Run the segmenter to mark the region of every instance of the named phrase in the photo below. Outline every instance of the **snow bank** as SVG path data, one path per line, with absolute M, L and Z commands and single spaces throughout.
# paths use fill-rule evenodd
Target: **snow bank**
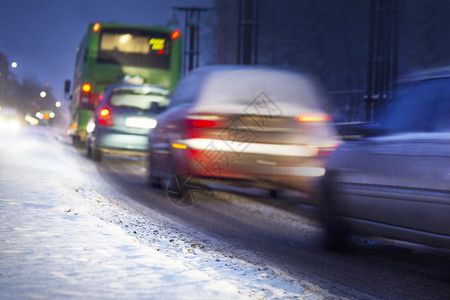
M 194 299 L 219 299 L 262 298 L 267 299 L 294 298 L 318 299 L 331 297 L 327 292 L 298 278 L 293 278 L 272 266 L 261 266 L 244 259 L 229 254 L 225 249 L 229 246 L 210 237 L 201 235 L 154 212 L 113 189 L 99 175 L 93 163 L 83 158 L 71 147 L 53 138 L 47 132 L 19 137 L 0 137 L 0 246 L 0 299 L 80 298 L 87 299 Z M 247 252 L 241 257 L 252 257 Z

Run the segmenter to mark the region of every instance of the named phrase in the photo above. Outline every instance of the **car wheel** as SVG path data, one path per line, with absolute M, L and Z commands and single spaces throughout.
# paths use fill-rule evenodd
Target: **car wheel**
M 149 153 L 148 160 L 148 165 L 147 180 L 147 184 L 152 187 L 155 188 L 162 188 L 161 178 L 158 177 L 154 175 L 154 165 L 152 161 L 152 157 L 151 153 Z
M 334 211 L 334 204 L 338 196 L 336 192 L 333 188 L 333 180 L 336 176 L 332 173 L 329 173 L 322 179 L 319 190 L 319 202 L 322 220 L 325 231 L 325 238 L 324 240 L 325 248 L 332 251 L 342 251 L 347 249 L 348 245 L 347 241 L 348 239 L 348 233 L 342 225 Z
M 101 150 L 97 149 L 99 148 L 95 146 L 95 144 L 91 145 L 91 156 L 93 160 L 98 162 L 102 160 L 102 154 Z
M 269 190 L 270 196 L 272 199 L 276 199 L 278 196 L 278 190 L 274 189 L 271 189 Z
M 79 136 L 73 135 L 72 138 L 72 145 L 77 148 L 79 148 L 83 146 L 83 142 L 82 144 L 80 137 Z
M 175 205 L 179 207 L 184 208 L 195 206 L 202 198 L 206 189 L 194 181 L 192 175 L 184 174 L 177 174 L 170 178 L 167 184 L 167 194 L 171 202 Z
M 92 156 L 92 148 L 91 144 L 90 139 L 87 139 L 86 146 L 86 154 L 88 158 L 91 158 Z
M 171 170 L 171 174 L 166 186 L 166 190 L 169 200 L 175 205 L 179 207 L 190 207 L 194 206 L 199 202 L 200 202 L 206 190 L 203 186 L 196 182 L 196 178 L 190 174 L 186 173 L 180 173 L 177 167 L 177 161 L 175 160 L 173 155 L 171 155 L 169 160 L 171 164 L 170 168 Z

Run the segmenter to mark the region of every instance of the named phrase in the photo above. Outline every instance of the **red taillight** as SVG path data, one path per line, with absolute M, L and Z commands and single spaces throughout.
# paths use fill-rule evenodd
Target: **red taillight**
M 331 116 L 327 114 L 321 113 L 310 113 L 308 114 L 302 114 L 298 116 L 297 116 L 296 120 L 302 122 L 327 122 L 332 120 Z
M 177 39 L 180 35 L 180 31 L 178 30 L 176 30 L 172 32 L 171 37 L 173 39 Z
M 106 108 L 103 108 L 99 110 L 98 115 L 98 122 L 100 125 L 107 126 L 113 126 L 114 124 L 114 123 L 110 109 Z
M 100 110 L 100 116 L 105 117 L 109 116 L 111 112 L 110 111 L 108 108 L 103 108 L 105 109 Z
M 212 120 L 194 119 L 189 119 L 187 120 L 186 121 L 186 125 L 193 127 L 207 128 L 216 126 L 216 122 Z
M 86 83 L 82 85 L 82 90 L 84 93 L 88 93 L 92 90 L 92 86 L 88 83 Z
M 95 23 L 93 27 L 93 30 L 94 32 L 98 32 L 99 31 L 101 26 L 100 23 Z

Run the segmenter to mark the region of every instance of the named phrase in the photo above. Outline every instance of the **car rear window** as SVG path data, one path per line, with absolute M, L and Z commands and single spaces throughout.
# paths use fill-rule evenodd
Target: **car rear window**
M 167 106 L 169 101 L 167 95 L 153 92 L 147 93 L 128 91 L 119 90 L 114 92 L 110 100 L 110 104 L 115 107 L 121 107 L 140 110 L 148 110 L 152 107 L 152 102 L 157 102 L 161 106 Z

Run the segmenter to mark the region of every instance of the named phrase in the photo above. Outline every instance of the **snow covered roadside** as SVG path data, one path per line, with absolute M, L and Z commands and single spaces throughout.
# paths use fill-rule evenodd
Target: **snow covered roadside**
M 184 299 L 293 298 L 321 299 L 333 296 L 315 286 L 294 278 L 270 266 L 259 266 L 227 254 L 223 244 L 210 237 L 203 236 L 150 211 L 109 186 L 99 176 L 93 163 L 80 159 L 70 146 L 62 144 L 45 133 L 33 134 L 27 133 L 26 138 L 0 137 L 0 265 L 0 299 L 80 298 L 101 299 L 139 299 L 158 298 Z

